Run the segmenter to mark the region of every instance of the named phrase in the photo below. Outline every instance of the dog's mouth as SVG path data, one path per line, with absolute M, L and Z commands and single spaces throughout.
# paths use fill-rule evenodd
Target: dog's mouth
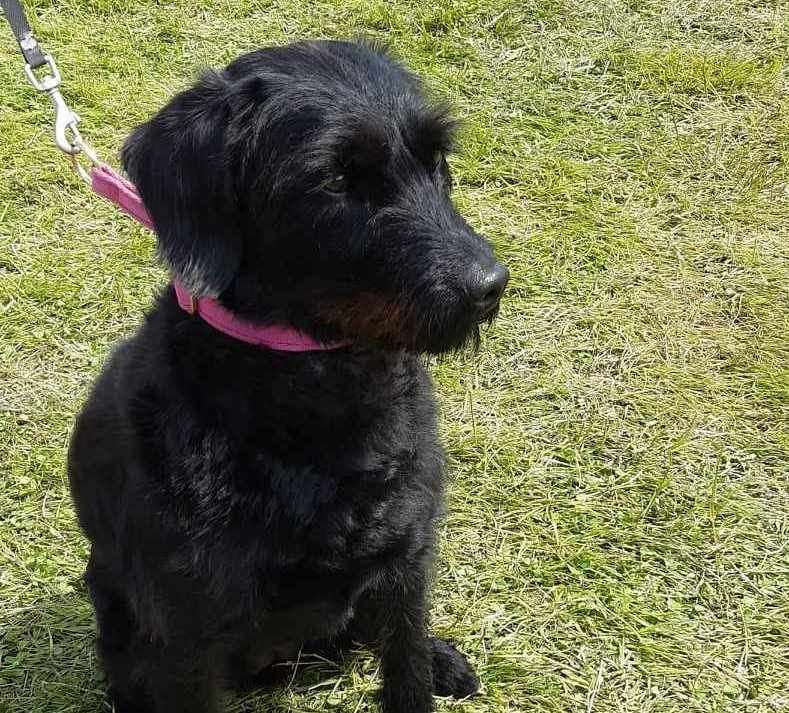
M 431 308 L 421 308 L 413 304 L 404 304 L 373 293 L 365 293 L 328 302 L 318 309 L 318 319 L 339 332 L 343 339 L 362 340 L 384 348 L 436 354 L 461 350 L 468 347 L 476 350 L 481 342 L 481 330 L 492 326 L 499 312 L 499 304 L 495 305 L 480 315 L 459 305 L 436 305 Z

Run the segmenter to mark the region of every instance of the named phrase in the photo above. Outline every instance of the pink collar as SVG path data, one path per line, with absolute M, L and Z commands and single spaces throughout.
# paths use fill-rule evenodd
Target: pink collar
M 213 298 L 192 296 L 178 280 L 172 279 L 179 306 L 187 313 L 198 316 L 215 329 L 242 342 L 278 351 L 289 352 L 303 352 L 332 350 L 347 346 L 349 342 L 322 343 L 294 328 L 283 325 L 261 325 L 239 318 Z M 148 228 L 154 229 L 153 223 L 134 185 L 123 178 L 107 165 L 100 165 L 93 168 L 91 176 L 93 191 L 117 205 L 123 211 Z
M 325 351 L 347 346 L 348 342 L 322 343 L 291 327 L 280 325 L 261 325 L 239 318 L 213 298 L 208 297 L 194 298 L 178 280 L 172 279 L 178 304 L 186 313 L 198 315 L 205 322 L 220 332 L 246 343 L 278 351 L 293 352 Z

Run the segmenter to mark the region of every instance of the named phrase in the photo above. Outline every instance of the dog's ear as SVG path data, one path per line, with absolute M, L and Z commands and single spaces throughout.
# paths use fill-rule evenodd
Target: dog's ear
M 122 153 L 122 162 L 130 178 L 136 185 L 158 233 L 159 254 L 172 272 L 193 294 L 216 296 L 227 287 L 236 273 L 241 260 L 242 240 L 238 222 L 237 200 L 231 173 L 231 161 L 226 150 L 225 134 L 232 114 L 228 98 L 229 84 L 220 74 L 209 72 L 192 88 L 177 95 L 151 120 L 137 128 L 126 141 Z

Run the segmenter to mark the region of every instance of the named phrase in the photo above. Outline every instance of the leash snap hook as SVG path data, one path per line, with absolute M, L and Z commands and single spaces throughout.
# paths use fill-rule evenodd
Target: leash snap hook
M 36 91 L 48 94 L 55 108 L 54 140 L 57 147 L 70 158 L 75 171 L 86 183 L 91 184 L 91 176 L 89 170 L 77 159 L 81 154 L 95 168 L 103 165 L 95 152 L 83 138 L 77 128 L 80 118 L 67 104 L 60 91 L 61 77 L 58 67 L 51 55 L 43 52 L 29 25 L 24 9 L 19 0 L 0 0 L 0 10 L 9 23 L 25 60 L 24 71 L 29 82 Z
M 61 76 L 57 66 L 51 55 L 44 55 L 45 65 L 50 72 L 39 78 L 30 63 L 25 63 L 25 73 L 31 85 L 38 91 L 48 94 L 54 106 L 56 115 L 54 134 L 55 142 L 59 149 L 69 156 L 74 170 L 82 180 L 90 185 L 91 181 L 90 173 L 78 159 L 79 154 L 84 154 L 92 166 L 98 166 L 102 163 L 93 149 L 83 138 L 77 128 L 80 118 L 66 103 L 60 91 Z
M 55 131 L 55 144 L 64 152 L 71 155 L 78 153 L 81 149 L 76 143 L 69 140 L 66 132 L 70 129 L 77 139 L 78 134 L 76 127 L 79 121 L 79 116 L 68 107 L 59 89 L 61 82 L 61 76 L 57 66 L 51 55 L 47 54 L 44 57 L 46 66 L 50 73 L 40 77 L 36 75 L 30 63 L 26 63 L 24 69 L 29 82 L 37 91 L 49 94 L 56 112 Z

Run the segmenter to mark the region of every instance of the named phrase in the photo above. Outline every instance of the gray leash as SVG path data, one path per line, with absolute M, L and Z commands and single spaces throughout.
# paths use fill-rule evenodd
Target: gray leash
M 47 59 L 33 34 L 22 6 L 17 0 L 1 0 L 0 4 L 16 38 L 27 65 L 33 70 L 47 63 Z

